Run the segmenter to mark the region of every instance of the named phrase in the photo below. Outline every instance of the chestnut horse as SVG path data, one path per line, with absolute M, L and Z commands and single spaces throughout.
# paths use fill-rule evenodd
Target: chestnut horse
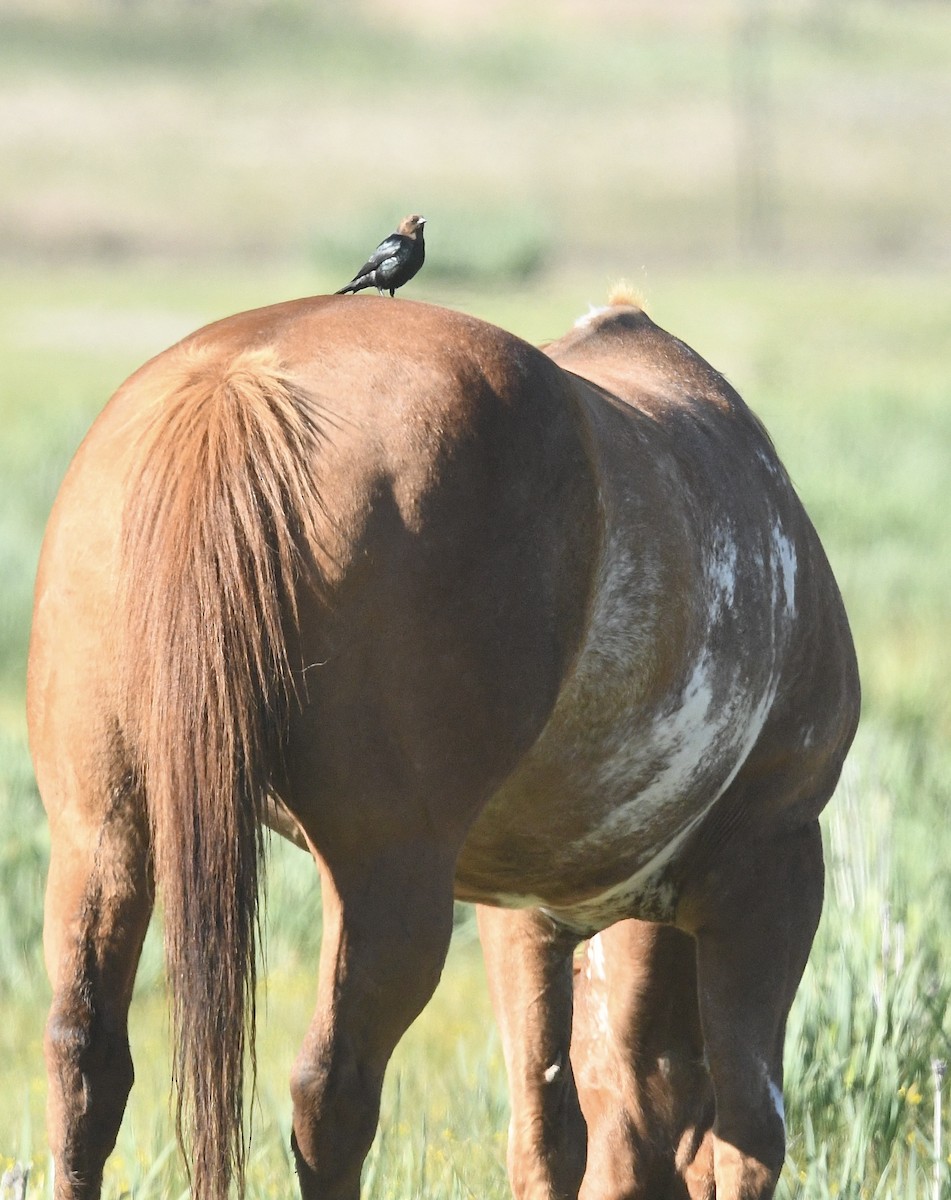
M 320 869 L 324 922 L 316 1012 L 293 1071 L 293 1148 L 304 1200 L 354 1200 L 377 1123 L 383 1072 L 397 1041 L 434 992 L 450 939 L 454 897 L 479 904 L 479 924 L 511 1088 L 510 1177 L 517 1200 L 683 1196 L 738 1200 L 771 1196 L 784 1159 L 782 1052 L 786 1018 L 819 920 L 824 882 L 818 815 L 834 788 L 858 719 L 859 691 L 853 648 L 839 593 L 816 535 L 761 425 L 721 375 L 629 302 L 595 311 L 544 353 L 490 325 L 433 306 L 368 298 L 312 298 L 242 314 L 204 328 L 142 367 L 113 397 L 74 458 L 48 526 L 37 587 L 29 676 L 30 741 L 52 833 L 44 944 L 54 997 L 47 1027 L 48 1119 L 58 1200 L 96 1198 L 133 1078 L 126 1013 L 157 885 L 164 900 L 179 1112 L 197 1200 L 220 1200 L 243 1179 L 242 1064 L 251 1039 L 262 821 L 306 845 Z

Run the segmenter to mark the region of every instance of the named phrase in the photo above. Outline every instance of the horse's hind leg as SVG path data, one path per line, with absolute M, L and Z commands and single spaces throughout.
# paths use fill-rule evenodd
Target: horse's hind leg
M 414 839 L 374 851 L 362 846 L 359 859 L 339 868 L 322 863 L 323 926 L 317 1011 L 294 1068 L 291 1088 L 294 1106 L 293 1144 L 302 1196 L 308 1200 L 358 1200 L 361 1169 L 377 1126 L 384 1071 L 396 1043 L 430 998 L 440 977 L 452 930 L 454 852 Z
M 501 1033 L 510 1088 L 512 1109 L 508 1150 L 509 1177 L 516 1200 L 566 1200 L 577 1195 L 585 1169 L 586 1131 L 569 1056 L 572 1032 L 572 956 L 578 938 L 539 911 L 478 908 L 480 934 L 495 1012 Z
M 698 996 L 706 1053 L 715 1094 L 714 1161 L 717 1200 L 765 1200 L 773 1195 L 785 1156 L 785 1127 L 782 1094 L 782 1060 L 786 1020 L 810 950 L 821 911 L 823 888 L 822 848 L 817 822 L 770 837 L 745 841 L 721 851 L 715 867 L 700 875 L 684 907 L 684 916 L 693 926 L 697 941 Z
M 99 1194 L 104 1163 L 113 1148 L 134 1074 L 127 1035 L 127 1016 L 136 968 L 152 907 L 149 844 L 143 804 L 129 788 L 121 785 L 99 792 L 93 805 L 85 796 L 52 795 L 50 787 L 43 790 L 50 817 L 52 841 L 44 924 L 44 950 L 53 995 L 45 1042 L 48 1077 L 47 1128 L 55 1166 L 56 1200 L 94 1200 Z
M 588 1163 L 581 1194 L 583 1200 L 709 1200 L 714 1193 L 712 1150 L 713 1091 L 705 1063 L 697 997 L 695 941 L 678 929 L 637 920 L 622 920 L 590 940 L 576 969 L 574 1026 L 571 1052 L 583 1110 L 588 1124 Z

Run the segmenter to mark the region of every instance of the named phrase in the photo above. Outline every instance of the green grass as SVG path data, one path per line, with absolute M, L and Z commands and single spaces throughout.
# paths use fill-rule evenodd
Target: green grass
M 786 1180 L 787 1193 L 806 1197 L 922 1195 L 933 1155 L 934 1061 L 950 1059 L 948 1007 L 951 989 L 933 924 L 947 904 L 945 888 L 921 886 L 912 862 L 903 862 L 905 819 L 899 809 L 901 791 L 911 774 L 898 739 L 886 747 L 863 734 L 825 821 L 828 886 L 827 911 L 790 1020 L 786 1051 L 787 1116 L 791 1133 Z M 947 1176 L 947 1144 L 942 1146 L 942 1175 Z

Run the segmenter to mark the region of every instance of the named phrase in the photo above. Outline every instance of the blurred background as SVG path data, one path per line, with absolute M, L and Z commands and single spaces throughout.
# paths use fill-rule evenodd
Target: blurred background
M 784 1195 L 949 1196 L 947 1104 L 934 1122 L 948 1043 L 947 921 L 951 875 L 951 2 L 937 0 L 326 0 L 0 0 L 0 1014 L 0 1173 L 15 1160 L 32 1163 L 30 1195 L 50 1192 L 43 1124 L 42 1023 L 48 996 L 39 947 L 47 837 L 26 749 L 22 689 L 33 576 L 44 523 L 67 462 L 96 412 L 128 372 L 197 325 L 233 311 L 340 287 L 407 212 L 426 215 L 427 264 L 399 297 L 450 305 L 499 323 L 534 342 L 558 336 L 622 276 L 644 295 L 649 313 L 723 370 L 767 424 L 829 551 L 854 625 L 866 694 L 862 731 L 826 824 L 830 902 L 790 1028 L 786 1083 L 791 1145 Z M 441 991 L 399 1051 L 366 1181 L 367 1194 L 504 1195 L 505 1086 L 468 915 L 460 909 L 458 940 Z M 289 1197 L 286 1079 L 313 997 L 319 913 L 311 867 L 297 854 L 274 848 L 269 909 L 270 978 L 251 1192 Z M 133 1020 L 139 1081 L 106 1183 L 106 1196 L 167 1194 L 184 1187 L 169 1126 L 160 943 L 156 934 L 147 945 Z
M 951 262 L 951 105 L 947 3 L 834 0 L 775 3 L 758 0 L 556 0 L 542 4 L 508 0 L 351 0 L 346 4 L 225 0 L 103 3 L 3 2 L 0 234 L 4 259 L 55 266 L 68 262 L 309 266 L 315 284 L 330 284 L 407 210 L 425 210 L 431 219 L 428 285 L 469 283 L 498 288 L 567 273 L 668 271 L 764 258 L 798 268 L 939 269 Z

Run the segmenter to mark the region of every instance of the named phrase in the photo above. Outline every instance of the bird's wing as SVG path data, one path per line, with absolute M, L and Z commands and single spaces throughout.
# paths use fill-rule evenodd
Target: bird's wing
M 385 260 L 394 258 L 398 261 L 405 255 L 407 238 L 403 235 L 394 233 L 381 242 L 357 273 L 355 277 L 364 275 L 380 267 Z

